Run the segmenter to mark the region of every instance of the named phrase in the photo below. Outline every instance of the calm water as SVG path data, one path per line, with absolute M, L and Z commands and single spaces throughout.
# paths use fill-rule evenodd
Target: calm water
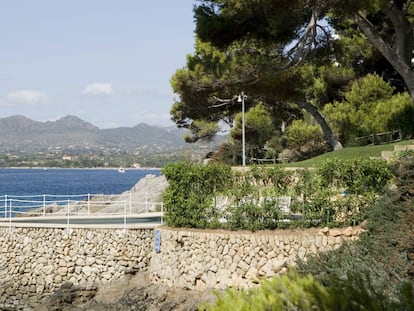
M 160 170 L 128 170 L 124 173 L 120 173 L 115 169 L 49 169 L 45 170 L 41 169 L 0 169 L 0 196 L 9 195 L 34 195 L 51 194 L 55 195 L 94 194 L 119 194 L 130 189 L 143 177 L 148 174 L 160 175 Z

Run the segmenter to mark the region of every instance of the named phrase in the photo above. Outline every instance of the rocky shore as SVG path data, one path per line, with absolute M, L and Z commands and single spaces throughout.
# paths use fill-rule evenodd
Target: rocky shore
M 87 287 L 75 286 L 69 282 L 65 283 L 55 292 L 34 310 L 37 311 L 110 311 L 114 310 L 123 311 L 135 310 L 140 311 L 188 311 L 197 310 L 197 307 L 207 302 L 214 302 L 215 296 L 212 291 L 193 291 L 180 288 L 169 287 L 151 283 L 146 272 L 141 272 L 135 273 L 133 272 L 120 279 L 103 286 L 91 286 Z

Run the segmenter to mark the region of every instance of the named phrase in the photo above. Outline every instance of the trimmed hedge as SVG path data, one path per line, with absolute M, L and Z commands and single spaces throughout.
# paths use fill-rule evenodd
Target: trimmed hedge
M 209 165 L 182 163 L 168 164 L 162 171 L 169 183 L 164 196 L 167 224 L 174 227 L 219 228 L 235 230 L 241 229 L 256 230 L 293 227 L 331 226 L 356 225 L 366 218 L 365 211 L 383 191 L 392 175 L 385 161 L 363 159 L 348 161 L 327 161 L 315 169 L 303 169 L 291 171 L 276 167 L 252 166 L 246 172 L 232 171 L 230 166 L 215 163 Z M 285 197 L 291 197 L 290 212 L 283 211 L 281 203 Z

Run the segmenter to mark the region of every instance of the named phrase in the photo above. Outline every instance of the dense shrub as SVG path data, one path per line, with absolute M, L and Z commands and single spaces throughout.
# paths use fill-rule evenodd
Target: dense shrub
M 228 289 L 224 295 L 218 297 L 214 305 L 206 305 L 200 310 L 215 311 L 222 311 L 226 310 L 230 311 L 247 311 L 254 310 L 258 311 L 275 310 L 328 310 L 328 294 L 325 288 L 310 276 L 302 277 L 292 271 L 287 274 L 278 278 L 263 281 L 258 288 L 246 290 Z
M 288 127 L 286 132 L 287 146 L 288 149 L 294 150 L 297 157 L 289 160 L 292 161 L 296 161 L 306 159 L 323 153 L 328 150 L 327 146 L 326 141 L 323 136 L 320 126 L 312 124 L 309 124 L 309 122 L 302 120 L 294 120 L 290 126 Z
M 412 288 L 410 290 L 407 284 L 413 284 L 414 278 L 414 234 L 412 229 L 414 225 L 414 157 L 408 156 L 397 161 L 394 168 L 396 187 L 388 190 L 381 198 L 367 208 L 368 231 L 351 245 L 344 245 L 339 249 L 307 258 L 307 262 L 301 262 L 298 267 L 300 272 L 306 274 L 310 273 L 325 285 L 338 284 L 351 288 L 368 290 L 375 289 L 376 295 L 385 301 L 401 303 L 400 307 L 393 310 L 414 310 L 414 302 Z M 384 310 L 383 307 L 375 310 Z
M 372 286 L 369 279 L 365 278 L 364 275 L 350 274 L 347 280 L 344 281 L 332 276 L 330 286 L 324 286 L 316 280 L 310 275 L 302 276 L 291 270 L 287 274 L 268 280 L 262 281 L 259 287 L 246 290 L 229 289 L 222 295 L 218 297 L 214 304 L 206 305 L 199 310 L 214 311 L 248 311 L 252 310 L 259 311 L 270 311 L 301 310 L 305 311 L 318 310 L 329 310 L 346 311 L 351 310 L 356 311 L 360 310 L 370 311 L 374 310 L 378 311 L 413 310 L 414 305 L 413 300 L 412 287 L 407 283 L 402 286 L 398 294 L 398 300 L 389 299 L 383 292 Z
M 206 165 L 198 164 L 198 165 L 182 162 L 166 165 L 162 170 L 168 181 L 169 185 L 166 190 L 163 199 L 164 205 L 166 209 L 165 219 L 169 225 L 179 227 L 187 227 L 204 228 L 208 226 L 210 222 L 216 223 L 219 215 L 211 204 L 214 193 L 225 190 L 231 178 L 231 172 L 229 166 L 217 164 Z
M 318 167 L 318 173 L 321 177 L 324 187 L 330 187 L 338 189 L 343 189 L 348 193 L 353 194 L 376 193 L 382 193 L 386 184 L 387 184 L 392 176 L 391 172 L 385 161 L 372 159 L 356 159 L 343 161 L 334 159 L 328 159 Z
M 414 310 L 414 234 L 412 228 L 414 228 L 414 155 L 406 154 L 404 158 L 397 161 L 394 167 L 396 188 L 391 188 L 374 204 L 367 207 L 368 231 L 352 244 L 346 244 L 336 250 L 307 257 L 307 261 L 298 263 L 298 274 L 291 271 L 286 275 L 262 282 L 257 288 L 246 290 L 229 289 L 212 305 L 204 306 L 203 310 L 325 310 L 378 310 L 391 311 L 398 310 L 405 311 Z M 310 178 L 311 174 L 307 171 L 304 178 Z
M 233 182 L 232 186 L 226 194 L 227 196 L 232 198 L 233 203 L 228 210 L 227 215 L 227 222 L 221 225 L 222 227 L 235 230 L 240 229 L 256 230 L 277 228 L 279 225 L 278 221 L 281 213 L 278 207 L 279 197 L 287 192 L 291 179 L 291 173 L 280 168 L 268 168 L 260 166 L 253 166 L 250 170 L 242 173 L 238 172 L 233 172 Z
M 204 165 L 193 165 L 186 163 L 171 164 L 163 168 L 163 174 L 167 177 L 169 184 L 164 199 L 167 223 L 172 226 L 207 228 L 241 229 L 256 230 L 295 227 L 355 225 L 365 219 L 367 207 L 374 202 L 383 191 L 385 186 L 392 176 L 385 162 L 373 160 L 333 161 L 329 160 L 315 170 L 298 170 L 294 172 L 277 167 L 254 166 L 243 172 L 231 171 L 230 167 L 218 164 Z M 291 197 L 290 212 L 284 211 L 281 204 L 285 197 Z
M 411 97 L 408 93 L 394 94 L 394 89 L 379 76 L 374 74 L 369 74 L 362 79 L 355 81 L 349 91 L 344 94 L 344 99 L 339 102 L 335 101 L 324 106 L 323 113 L 328 123 L 344 145 L 349 146 L 356 144 L 355 138 L 372 134 L 398 130 L 402 133 L 403 137 L 409 137 L 413 135 L 414 126 L 412 121 L 414 116 L 414 111 Z

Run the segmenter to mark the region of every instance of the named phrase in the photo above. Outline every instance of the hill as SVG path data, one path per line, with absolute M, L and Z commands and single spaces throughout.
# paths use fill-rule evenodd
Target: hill
M 142 123 L 132 127 L 122 127 L 110 129 L 100 129 L 92 124 L 84 121 L 75 116 L 67 116 L 55 121 L 51 121 L 43 122 L 35 121 L 23 116 L 18 115 L 0 119 L 0 152 L 11 152 L 15 151 L 24 152 L 31 152 L 35 151 L 57 149 L 66 150 L 70 149 L 75 150 L 87 150 L 91 151 L 98 150 L 112 150 L 130 152 L 138 152 L 139 150 L 152 151 L 165 151 L 192 147 L 184 142 L 183 136 L 185 132 L 174 127 L 163 127 L 153 126 Z

